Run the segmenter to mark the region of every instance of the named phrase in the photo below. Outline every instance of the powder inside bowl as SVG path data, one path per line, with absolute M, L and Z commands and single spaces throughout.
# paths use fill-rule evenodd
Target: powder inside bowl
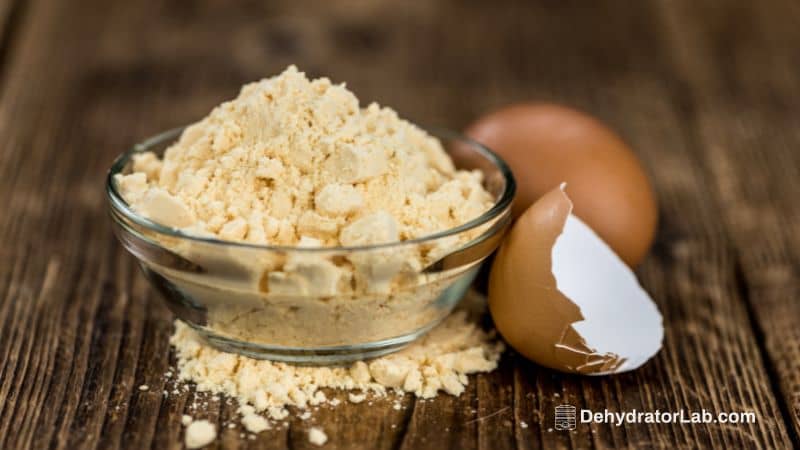
M 208 116 L 185 129 L 179 139 L 164 152 L 163 160 L 150 151 L 133 155 L 131 173 L 114 175 L 119 192 L 138 214 L 190 234 L 241 242 L 309 248 L 367 246 L 423 237 L 461 225 L 485 213 L 495 201 L 483 186 L 483 172 L 457 170 L 440 141 L 386 108 L 373 104 L 361 109 L 357 98 L 342 85 L 335 85 L 325 78 L 310 80 L 292 65 L 278 76 L 244 86 L 236 99 L 219 105 Z M 180 317 L 204 328 L 207 333 L 244 342 L 304 349 L 369 343 L 413 336 L 442 319 L 457 301 L 476 269 L 474 260 L 441 272 L 426 272 L 422 269 L 488 230 L 491 222 L 465 231 L 415 244 L 369 250 L 320 252 L 282 251 L 210 244 L 153 233 L 159 244 L 203 270 L 189 272 L 162 267 L 157 260 L 147 267 L 179 294 L 183 309 L 201 310 L 204 318 Z

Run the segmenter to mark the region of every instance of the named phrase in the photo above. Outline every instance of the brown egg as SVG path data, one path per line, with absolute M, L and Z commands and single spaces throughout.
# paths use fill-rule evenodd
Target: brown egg
M 653 190 L 642 167 L 632 151 L 617 134 L 597 120 L 581 112 L 558 105 L 529 103 L 509 106 L 484 116 L 467 128 L 466 134 L 500 154 L 512 168 L 518 185 L 513 211 L 516 217 L 545 193 L 566 181 L 575 207 L 575 214 L 591 226 L 619 255 L 632 268 L 641 261 L 652 243 L 657 222 L 657 207 Z
M 492 265 L 489 283 L 489 306 L 495 325 L 506 341 L 522 355 L 544 366 L 566 372 L 594 375 L 617 373 L 636 369 L 653 357 L 661 348 L 663 337 L 662 318 L 653 301 L 638 283 L 632 271 L 590 227 L 571 213 L 573 206 L 562 185 L 545 194 L 519 217 L 503 243 Z

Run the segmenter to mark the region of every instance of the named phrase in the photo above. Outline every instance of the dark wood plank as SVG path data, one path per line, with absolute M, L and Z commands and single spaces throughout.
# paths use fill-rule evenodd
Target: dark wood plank
M 739 276 L 766 360 L 780 394 L 779 402 L 792 427 L 795 445 L 800 445 L 800 332 L 794 319 L 800 316 L 800 305 L 796 300 L 800 294 L 800 204 L 796 201 L 800 190 L 800 136 L 797 125 L 800 88 L 796 75 L 800 69 L 800 33 L 800 8 L 793 2 L 773 1 L 763 5 L 742 4 L 722 10 L 708 4 L 699 10 L 693 2 L 675 2 L 665 16 L 677 70 L 688 86 L 692 98 L 686 103 L 690 131 L 704 148 L 699 162 L 708 169 L 710 185 L 720 209 L 725 227 L 735 247 Z
M 753 447 L 782 448 L 792 446 L 769 373 L 776 372 L 783 398 L 796 402 L 797 337 L 785 315 L 796 312 L 786 299 L 797 291 L 797 208 L 784 193 L 796 189 L 797 171 L 790 138 L 767 137 L 796 115 L 796 102 L 766 103 L 770 91 L 794 98 L 798 88 L 785 67 L 767 75 L 768 90 L 745 60 L 761 56 L 760 49 L 800 33 L 788 25 L 795 10 L 778 2 L 743 14 L 733 5 L 714 7 L 692 19 L 690 5 L 619 2 L 418 2 L 399 9 L 394 3 L 323 2 L 107 2 L 37 0 L 28 5 L 0 99 L 0 192 L 10 203 L 0 219 L 4 264 L 0 276 L 0 448 L 181 448 L 181 413 L 225 424 L 236 408 L 190 391 L 172 395 L 175 383 L 162 377 L 171 364 L 167 343 L 172 318 L 111 236 L 103 205 L 102 179 L 112 156 L 143 137 L 198 118 L 220 101 L 233 96 L 242 83 L 275 73 L 290 63 L 347 83 L 362 99 L 377 99 L 419 122 L 459 128 L 487 108 L 522 99 L 551 99 L 582 107 L 614 125 L 637 150 L 653 176 L 663 211 L 658 245 L 639 273 L 664 312 L 667 328 L 665 348 L 655 360 L 637 372 L 609 378 L 585 378 L 555 374 L 509 353 L 498 371 L 473 378 L 464 396 L 424 402 L 404 399 L 405 410 L 395 411 L 387 401 L 318 410 L 313 421 L 328 431 L 330 448 L 430 448 Z M 583 425 L 571 433 L 553 431 L 553 406 L 563 403 L 596 410 L 671 410 L 756 411 L 759 422 L 745 425 Z M 732 15 L 755 13 L 770 42 L 748 39 L 730 43 L 737 51 L 733 78 L 723 78 L 706 56 L 725 58 L 723 33 L 703 28 L 706 20 L 723 28 Z M 270 430 L 250 440 L 227 428 L 210 448 L 307 448 L 307 422 L 292 419 L 288 429 Z M 773 219 L 783 210 L 789 215 L 767 226 L 771 236 L 762 241 L 743 216 L 757 214 L 762 206 Z M 703 89 L 717 83 L 746 92 L 746 104 L 719 95 L 710 101 Z M 760 137 L 752 142 L 771 144 L 780 163 L 769 162 L 747 143 L 753 128 Z M 779 46 L 762 61 L 773 62 L 795 47 Z M 749 162 L 745 165 L 717 147 L 733 148 Z M 766 30 L 774 14 L 782 16 L 777 30 Z M 731 123 L 740 127 L 735 135 L 724 134 Z M 745 110 L 756 125 L 737 118 Z M 767 250 L 754 253 L 754 239 Z M 751 328 L 751 309 L 760 326 Z M 692 33 L 681 35 L 684 21 Z
M 16 47 L 16 39 L 19 29 L 24 24 L 24 16 L 27 9 L 27 5 L 25 1 L 11 0 L 0 0 L 0 79 L 1 81 L 9 61 L 13 60 L 13 54 Z

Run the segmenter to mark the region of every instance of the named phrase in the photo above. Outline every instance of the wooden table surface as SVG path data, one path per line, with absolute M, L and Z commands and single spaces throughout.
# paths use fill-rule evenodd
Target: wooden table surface
M 204 1 L 0 0 L 0 428 L 0 449 L 181 448 L 181 414 L 200 394 L 161 395 L 173 385 L 162 376 L 173 365 L 168 344 L 172 317 L 111 234 L 103 192 L 104 175 L 113 157 L 141 138 L 200 118 L 221 101 L 235 96 L 241 84 L 275 74 L 293 62 L 309 73 L 344 80 L 363 100 L 375 99 L 417 122 L 460 128 L 487 109 L 529 98 L 561 102 L 587 110 L 615 127 L 635 149 L 652 177 L 662 207 L 657 245 L 637 273 L 664 313 L 666 332 L 663 351 L 640 371 L 612 377 L 589 378 L 559 374 L 507 354 L 498 371 L 472 378 L 465 395 L 420 402 L 406 396 L 403 411 L 379 402 L 319 411 L 314 419 L 331 437 L 326 448 L 659 448 L 738 447 L 785 448 L 800 445 L 800 121 L 800 4 L 793 1 L 454 1 Z M 553 406 L 564 403 L 595 410 L 756 412 L 756 424 L 634 425 L 581 424 L 574 432 L 553 431 Z M 211 448 L 308 448 L 307 423 L 293 418 L 288 428 L 264 432 L 252 440 L 239 438 L 239 430 L 225 430 Z M 192 415 L 221 423 L 235 415 L 235 406 L 213 400 Z

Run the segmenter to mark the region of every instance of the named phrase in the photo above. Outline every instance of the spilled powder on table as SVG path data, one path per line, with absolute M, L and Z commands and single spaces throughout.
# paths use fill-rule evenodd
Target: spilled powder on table
M 206 344 L 198 334 L 187 325 L 179 321 L 175 322 L 175 332 L 170 340 L 175 349 L 178 365 L 178 376 L 181 380 L 195 383 L 197 390 L 226 395 L 238 399 L 242 425 L 253 434 L 272 428 L 275 421 L 285 420 L 290 414 L 288 407 L 296 407 L 298 417 L 310 418 L 309 408 L 322 405 L 336 407 L 343 403 L 337 399 L 328 399 L 322 389 L 347 391 L 350 403 L 360 403 L 368 397 L 385 397 L 393 392 L 399 395 L 410 393 L 421 398 L 432 398 L 442 393 L 459 396 L 469 382 L 468 374 L 493 371 L 496 367 L 504 347 L 502 342 L 496 340 L 494 331 L 485 331 L 478 325 L 476 315 L 460 308 L 431 331 L 401 351 L 369 361 L 359 361 L 347 367 L 307 367 L 256 359 L 220 351 Z M 472 292 L 464 303 L 474 303 L 479 297 Z

